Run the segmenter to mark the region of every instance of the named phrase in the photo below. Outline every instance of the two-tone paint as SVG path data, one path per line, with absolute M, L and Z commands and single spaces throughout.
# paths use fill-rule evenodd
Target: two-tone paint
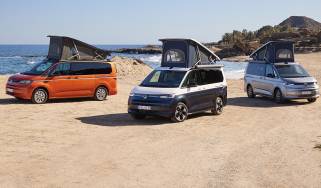
M 176 68 L 160 67 L 159 70 L 162 69 L 164 70 L 187 71 L 178 88 L 168 88 L 150 87 L 136 86 L 131 92 L 128 102 L 128 113 L 133 114 L 153 115 L 166 117 L 170 117 L 174 114 L 176 106 L 179 102 L 183 102 L 188 108 L 188 114 L 192 114 L 209 110 L 213 108 L 216 97 L 220 97 L 223 99 L 224 105 L 226 105 L 227 99 L 227 85 L 223 70 L 220 68 L 222 72 L 224 78 L 222 82 L 197 86 L 193 87 L 184 87 L 183 84 L 188 75 L 193 69 L 187 68 Z M 147 106 L 151 108 L 147 110 L 139 109 L 139 106 Z

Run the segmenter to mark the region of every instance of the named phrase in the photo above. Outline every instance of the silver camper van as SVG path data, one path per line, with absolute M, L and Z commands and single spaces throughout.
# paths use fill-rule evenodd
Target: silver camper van
M 257 95 L 261 95 L 271 97 L 278 103 L 281 103 L 288 99 L 306 99 L 310 102 L 315 102 L 319 96 L 319 87 L 316 79 L 310 75 L 302 66 L 294 61 L 294 50 L 293 43 L 288 41 L 273 41 L 264 45 L 249 56 L 254 59 L 248 63 L 244 79 L 244 90 L 246 91 L 249 98 L 253 98 Z

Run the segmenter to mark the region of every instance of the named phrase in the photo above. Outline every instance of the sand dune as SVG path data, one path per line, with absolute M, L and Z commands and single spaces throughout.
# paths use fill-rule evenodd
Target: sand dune
M 59 100 L 41 105 L 34 105 L 27 102 L 18 101 L 3 93 L 7 76 L 0 76 L 0 187 L 165 187 L 321 187 L 321 150 L 313 147 L 321 143 L 321 99 L 311 105 L 302 100 L 279 105 L 266 98 L 248 99 L 243 91 L 243 82 L 239 80 L 228 80 L 228 105 L 221 116 L 213 116 L 207 113 L 190 117 L 186 122 L 174 124 L 165 119 L 151 118 L 141 121 L 134 121 L 127 114 L 127 100 L 130 90 L 139 80 L 129 80 L 125 77 L 119 80 L 119 94 L 103 102 L 99 102 L 88 99 Z M 321 53 L 298 55 L 298 59 L 308 70 L 311 74 L 321 81 Z

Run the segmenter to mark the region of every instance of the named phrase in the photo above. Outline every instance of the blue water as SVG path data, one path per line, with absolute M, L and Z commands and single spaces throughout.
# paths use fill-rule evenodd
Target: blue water
M 48 52 L 48 45 L 0 45 L 0 75 L 8 74 L 12 74 L 16 73 L 23 72 L 30 69 L 36 63 L 40 61 L 45 58 Z M 222 61 L 225 67 L 225 72 L 228 78 L 240 78 L 243 76 L 245 67 L 246 67 L 247 63 L 238 63 Z M 112 56 L 116 55 L 139 59 L 143 61 L 147 64 L 154 68 L 159 67 L 161 59 L 161 55 L 135 54 L 119 54 L 113 53 Z M 121 48 L 139 48 L 145 45 L 97 45 L 97 47 L 108 50 L 113 50 Z

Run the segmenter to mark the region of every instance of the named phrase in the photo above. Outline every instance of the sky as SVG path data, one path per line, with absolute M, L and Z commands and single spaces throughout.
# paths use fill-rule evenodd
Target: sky
M 243 29 L 256 30 L 265 25 L 276 25 L 290 16 L 307 16 L 321 22 L 321 0 L 271 0 L 267 1 L 247 0 L 160 0 L 50 0 L 0 0 L 0 44 L 47 44 L 50 40 L 45 36 L 50 35 L 61 35 L 73 37 L 92 44 L 158 44 L 158 38 L 193 38 L 202 42 L 219 41 L 224 33 Z

